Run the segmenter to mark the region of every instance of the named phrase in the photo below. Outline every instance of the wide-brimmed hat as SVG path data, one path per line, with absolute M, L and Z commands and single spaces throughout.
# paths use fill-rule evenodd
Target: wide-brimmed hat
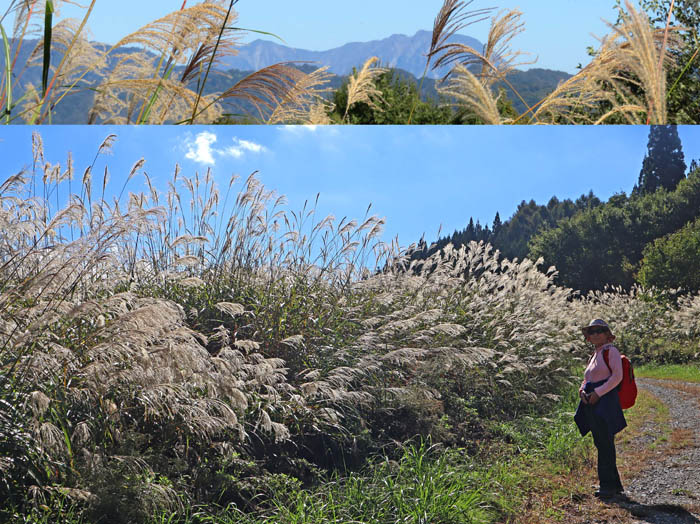
M 600 319 L 595 319 L 590 322 L 588 326 L 580 328 L 585 336 L 588 336 L 590 328 L 597 327 L 602 327 L 606 329 L 611 336 L 614 336 L 609 326 L 604 320 Z

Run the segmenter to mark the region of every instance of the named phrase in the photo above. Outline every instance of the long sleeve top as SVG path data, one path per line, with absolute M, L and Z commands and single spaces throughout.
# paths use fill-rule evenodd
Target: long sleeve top
M 593 390 L 601 397 L 616 387 L 621 382 L 623 375 L 621 355 L 618 349 L 609 343 L 602 346 L 596 350 L 595 354 L 591 359 L 584 373 L 584 379 L 581 386 L 582 390 L 587 382 L 593 383 L 605 380 L 605 382 Z M 610 370 L 604 360 L 603 353 L 607 348 Z

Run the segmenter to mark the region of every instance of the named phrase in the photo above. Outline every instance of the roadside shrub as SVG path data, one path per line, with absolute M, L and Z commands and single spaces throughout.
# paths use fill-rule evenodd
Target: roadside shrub
M 637 277 L 638 282 L 644 286 L 649 287 L 653 286 L 661 288 L 681 288 L 687 291 L 695 292 L 700 291 L 700 275 L 696 268 L 698 259 L 700 259 L 700 220 L 695 220 L 676 232 L 655 240 L 644 248 L 642 261 Z

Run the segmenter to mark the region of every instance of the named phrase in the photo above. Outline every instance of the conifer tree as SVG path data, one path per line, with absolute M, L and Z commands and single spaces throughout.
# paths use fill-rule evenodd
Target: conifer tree
M 476 228 L 475 230 L 475 225 L 473 219 L 473 217 L 470 217 L 470 220 L 468 225 L 465 231 L 466 235 L 466 237 L 470 240 L 474 238 L 475 236 Z
M 689 174 L 695 172 L 699 167 L 700 169 L 700 164 L 697 159 L 693 159 L 690 164 L 688 171 Z
M 495 215 L 492 227 L 492 232 L 494 236 L 497 235 L 500 230 L 502 226 L 502 224 L 498 210 Z
M 685 176 L 686 166 L 681 142 L 675 125 L 655 125 L 650 127 L 647 153 L 644 158 L 638 183 L 633 190 L 633 194 L 644 194 L 651 193 L 662 187 L 672 191 Z

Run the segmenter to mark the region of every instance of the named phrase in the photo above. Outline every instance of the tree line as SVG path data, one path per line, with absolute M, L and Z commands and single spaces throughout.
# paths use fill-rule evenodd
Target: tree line
M 545 205 L 522 201 L 513 216 L 502 222 L 498 212 L 489 228 L 470 218 L 467 227 L 440 238 L 429 247 L 423 239 L 408 253 L 412 260 L 422 260 L 451 243 L 457 247 L 472 241 L 490 243 L 506 258 L 544 259 L 542 270 L 554 266 L 558 269 L 557 283 L 584 292 L 603 289 L 607 286 L 630 287 L 635 284 L 692 291 L 700 289 L 700 271 L 696 270 L 700 252 L 700 167 L 695 159 L 686 167 L 681 142 L 675 126 L 650 126 L 647 154 L 643 161 L 638 180 L 630 194 L 618 193 L 603 202 L 591 191 L 575 200 L 560 200 L 555 196 Z

